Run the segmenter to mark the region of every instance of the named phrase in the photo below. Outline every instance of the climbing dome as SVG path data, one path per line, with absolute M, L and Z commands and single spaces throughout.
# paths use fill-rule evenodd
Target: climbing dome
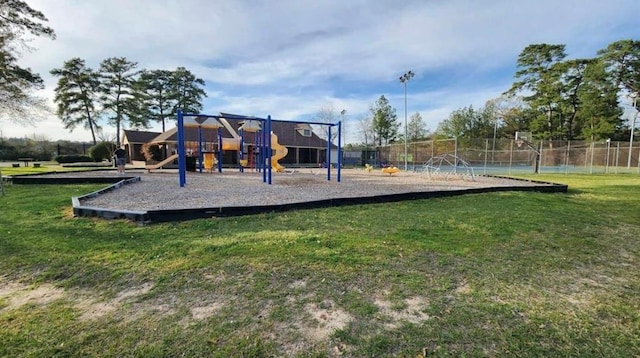
M 463 159 L 455 155 L 449 154 L 443 154 L 445 155 L 433 157 L 426 162 L 422 167 L 422 171 L 429 179 L 452 180 L 454 179 L 459 180 L 467 180 L 475 181 L 475 176 L 473 168 Z

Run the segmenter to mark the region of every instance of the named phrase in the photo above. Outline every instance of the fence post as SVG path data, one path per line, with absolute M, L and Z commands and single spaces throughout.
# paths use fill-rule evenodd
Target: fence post
M 453 139 L 455 140 L 454 145 L 454 156 L 456 161 L 458 160 L 457 157 L 458 159 L 457 153 L 458 149 L 458 145 L 457 136 Z M 457 174 L 457 162 L 455 166 L 454 164 L 454 173 Z
M 570 160 L 569 161 L 570 152 L 570 148 L 571 144 L 570 139 L 567 143 L 567 148 L 565 158 L 565 175 L 569 174 L 568 173 L 568 167 Z
M 615 169 L 615 174 L 618 174 L 619 156 L 620 144 L 620 142 L 617 142 L 616 152 Z
M 513 156 L 513 148 L 514 140 L 510 140 L 510 150 L 509 167 L 509 175 L 511 175 L 512 164 Z
M 593 174 L 593 166 L 594 152 L 595 146 L 594 148 L 595 142 L 592 141 L 591 144 L 590 152 L 591 150 L 590 157 L 590 163 L 589 174 Z
M 483 174 L 485 174 L 486 176 L 487 164 L 488 147 L 488 143 L 489 139 L 486 139 L 485 142 L 485 148 L 484 165 L 484 170 Z

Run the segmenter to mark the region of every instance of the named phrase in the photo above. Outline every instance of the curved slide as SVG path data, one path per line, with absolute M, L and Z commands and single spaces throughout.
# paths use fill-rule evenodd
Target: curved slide
M 145 165 L 145 169 L 148 170 L 157 169 L 171 163 L 178 158 L 178 154 L 173 154 L 164 160 L 160 162 L 153 164 Z
M 278 163 L 279 160 L 285 157 L 288 153 L 288 149 L 284 146 L 280 145 L 278 142 L 278 138 L 276 134 L 272 132 L 271 135 L 271 143 L 272 151 L 275 151 L 271 157 L 271 167 L 278 172 L 284 172 L 285 167 Z

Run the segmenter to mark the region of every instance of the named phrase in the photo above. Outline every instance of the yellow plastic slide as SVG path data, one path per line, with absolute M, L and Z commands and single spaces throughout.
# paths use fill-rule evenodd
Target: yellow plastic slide
M 284 172 L 285 167 L 278 163 L 279 160 L 285 157 L 288 153 L 288 149 L 284 146 L 280 145 L 278 142 L 278 138 L 276 134 L 272 132 L 271 135 L 271 145 L 272 149 L 275 153 L 271 157 L 271 167 L 278 172 Z
M 208 153 L 203 153 L 204 169 L 208 171 L 212 172 L 215 165 L 216 163 L 217 165 L 217 160 L 214 154 L 215 153 L 206 152 Z
M 157 169 L 171 163 L 178 158 L 178 154 L 173 154 L 164 160 L 160 162 L 153 164 L 146 165 L 145 168 L 147 170 Z

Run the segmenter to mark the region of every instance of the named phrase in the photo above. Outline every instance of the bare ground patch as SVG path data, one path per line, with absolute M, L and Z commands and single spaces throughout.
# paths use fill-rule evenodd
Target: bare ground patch
M 147 283 L 140 286 L 129 288 L 120 292 L 112 299 L 102 301 L 93 294 L 86 294 L 75 297 L 75 306 L 83 313 L 79 316 L 81 320 L 92 320 L 97 319 L 114 312 L 120 308 L 123 303 L 133 301 L 138 297 L 149 292 L 153 288 L 153 284 Z
M 45 305 L 54 301 L 65 297 L 65 293 L 63 289 L 58 288 L 50 284 L 42 284 L 38 286 L 30 286 L 0 279 L 0 299 L 4 299 L 6 306 L 1 310 L 11 310 L 18 309 L 27 304 Z
M 138 297 L 150 291 L 154 287 L 150 283 L 137 287 L 133 287 L 120 292 L 112 299 L 106 300 L 101 300 L 94 292 L 79 292 L 66 290 L 47 283 L 41 284 L 37 286 L 32 286 L 10 281 L 0 278 L 0 297 L 4 302 L 4 306 L 0 311 L 6 311 L 18 309 L 26 304 L 46 305 L 58 300 L 63 299 L 69 301 L 80 313 L 79 319 L 84 320 L 92 320 L 100 318 L 106 315 L 117 311 L 123 303 L 132 302 Z
M 378 297 L 374 299 L 374 304 L 378 307 L 379 311 L 378 313 L 384 321 L 389 321 L 386 325 L 388 329 L 394 329 L 400 327 L 403 323 L 407 322 L 415 324 L 420 324 L 430 319 L 429 315 L 425 311 L 429 304 L 426 298 L 417 296 L 405 299 L 400 302 L 393 302 L 388 300 L 383 297 Z
M 355 318 L 341 309 L 335 307 L 334 302 L 327 302 L 320 305 L 313 303 L 305 305 L 305 312 L 311 316 L 313 321 L 311 325 L 307 325 L 300 323 L 303 331 L 306 337 L 315 342 L 319 342 L 326 341 L 334 331 L 344 328 Z

